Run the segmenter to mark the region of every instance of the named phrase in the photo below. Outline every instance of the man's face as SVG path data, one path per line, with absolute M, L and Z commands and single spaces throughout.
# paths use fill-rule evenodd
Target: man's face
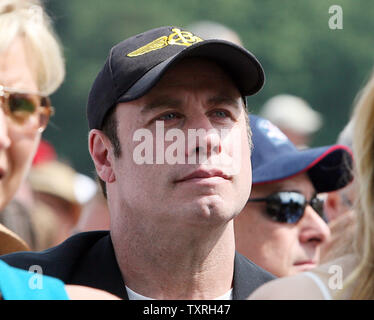
M 262 202 L 255 203 L 250 201 L 235 220 L 235 228 L 236 246 L 238 251 L 246 256 L 260 266 L 279 277 L 287 276 L 311 269 L 317 265 L 319 261 L 320 251 L 320 245 L 326 241 L 330 234 L 328 226 L 309 204 L 306 206 L 304 214 L 300 220 L 294 224 L 281 223 L 271 220 L 266 213 L 266 203 Z M 261 185 L 252 187 L 251 198 L 263 198 L 275 192 L 284 191 L 295 191 L 304 195 L 308 202 L 315 194 L 315 190 L 307 175 L 303 173 L 281 182 Z
M 159 82 L 150 92 L 140 99 L 118 105 L 115 112 L 118 125 L 118 134 L 122 152 L 121 156 L 113 160 L 113 172 L 116 180 L 107 184 L 109 204 L 117 203 L 117 207 L 114 211 L 121 211 L 120 216 L 126 215 L 126 224 L 132 224 L 128 219 L 133 219 L 134 227 L 143 223 L 152 226 L 161 225 L 165 227 L 179 224 L 182 226 L 191 225 L 199 227 L 208 225 L 221 224 L 230 220 L 241 211 L 249 195 L 251 186 L 251 168 L 248 164 L 250 155 L 245 112 L 241 95 L 232 81 L 224 71 L 212 62 L 194 58 L 181 61 L 166 73 Z M 146 138 L 135 141 L 134 137 L 147 131 L 153 138 L 147 147 L 152 147 L 139 154 L 139 146 Z M 189 132 L 193 130 L 203 129 L 202 139 L 189 139 Z M 165 136 L 173 130 L 184 134 L 165 142 Z M 177 164 L 170 164 L 170 157 L 178 152 L 170 147 L 174 144 L 179 153 Z M 148 153 L 148 163 L 138 164 L 136 159 Z M 221 161 L 230 158 L 234 165 L 227 165 Z M 212 134 L 212 129 L 225 133 L 221 136 Z M 205 163 L 199 162 L 199 156 L 205 156 Z M 115 216 L 112 223 L 119 223 Z M 158 134 L 163 126 L 163 135 Z M 196 161 L 190 161 L 193 157 Z

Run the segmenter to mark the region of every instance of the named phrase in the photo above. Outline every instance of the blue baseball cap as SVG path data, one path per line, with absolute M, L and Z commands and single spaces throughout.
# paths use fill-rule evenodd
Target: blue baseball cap
M 351 150 L 346 146 L 339 144 L 301 150 L 297 149 L 282 131 L 268 120 L 254 115 L 250 115 L 250 124 L 252 132 L 253 149 L 251 157 L 252 167 L 252 180 L 254 185 L 277 182 L 288 179 L 303 172 L 307 173 L 317 193 L 334 191 L 342 188 L 352 181 L 353 177 L 352 170 L 353 158 Z

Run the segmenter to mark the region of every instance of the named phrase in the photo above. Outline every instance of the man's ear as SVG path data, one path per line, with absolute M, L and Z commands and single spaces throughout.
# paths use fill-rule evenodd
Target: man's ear
M 325 213 L 328 219 L 328 221 L 332 221 L 333 220 L 338 216 L 340 211 L 341 211 L 340 197 L 338 193 L 338 191 L 333 191 L 328 193 L 326 198 L 325 200 L 324 207 Z
M 112 145 L 110 141 L 106 135 L 100 130 L 92 129 L 89 133 L 89 150 L 90 154 L 95 166 L 97 173 L 101 180 L 108 183 L 115 181 L 115 176 L 113 168 L 114 162 L 113 154 L 112 149 Z

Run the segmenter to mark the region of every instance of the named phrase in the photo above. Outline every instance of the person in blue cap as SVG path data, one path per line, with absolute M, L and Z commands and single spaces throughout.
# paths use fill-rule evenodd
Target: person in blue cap
M 311 271 L 298 274 L 290 277 L 277 279 L 262 286 L 251 295 L 248 299 L 267 299 L 288 300 L 292 299 L 317 300 L 374 300 L 374 252 L 373 247 L 374 227 L 374 217 L 373 213 L 374 203 L 374 139 L 374 72 L 356 98 L 352 116 L 353 126 L 353 143 L 356 195 L 354 208 L 355 222 L 355 229 L 353 233 L 345 232 L 340 245 L 345 245 L 348 240 L 353 244 L 351 250 Z
M 352 179 L 352 156 L 349 148 L 342 145 L 336 145 L 307 149 L 300 151 L 295 146 L 282 131 L 268 120 L 251 114 L 250 123 L 252 131 L 253 147 L 251 158 L 253 174 L 253 183 L 249 200 L 240 215 L 235 219 L 235 237 L 237 250 L 257 264 L 278 277 L 288 276 L 312 269 L 318 265 L 320 257 L 320 247 L 330 237 L 330 232 L 325 220 L 323 209 L 323 201 L 317 194 L 336 190 L 345 187 Z

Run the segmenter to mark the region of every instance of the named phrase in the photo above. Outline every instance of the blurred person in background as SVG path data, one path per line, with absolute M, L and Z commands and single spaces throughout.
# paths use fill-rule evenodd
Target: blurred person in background
M 374 71 L 371 77 L 359 95 L 353 113 L 353 150 L 355 166 L 355 183 L 357 187 L 355 211 L 355 229 L 353 235 L 349 233 L 345 235 L 349 241 L 353 241 L 352 251 L 311 271 L 294 276 L 269 282 L 251 294 L 250 299 L 326 299 L 374 300 L 374 176 Z M 341 242 L 343 246 L 346 242 Z
M 110 230 L 110 216 L 107 201 L 104 196 L 99 186 L 97 188 L 95 195 L 83 205 L 82 212 L 79 220 L 74 230 L 74 233 L 89 231 L 100 230 Z
M 260 110 L 259 115 L 269 120 L 281 130 L 291 141 L 295 145 L 300 149 L 308 147 L 310 143 L 314 133 L 318 131 L 321 127 L 323 122 L 322 116 L 317 111 L 313 110 L 309 104 L 303 99 L 299 97 L 287 94 L 281 94 L 268 99 Z
M 229 41 L 241 46 L 243 46 L 242 42 L 238 34 L 233 30 L 227 26 L 217 22 L 212 21 L 208 21 L 202 20 L 204 21 L 197 21 L 190 24 L 185 28 L 194 33 L 198 34 L 204 39 L 219 39 Z
M 31 215 L 38 214 L 34 219 L 36 225 L 38 220 L 45 220 L 41 213 L 51 216 L 55 223 L 50 226 L 48 242 L 38 244 L 38 250 L 45 249 L 56 245 L 62 242 L 71 236 L 80 218 L 83 207 L 96 193 L 97 187 L 95 183 L 91 178 L 79 173 L 71 166 L 57 159 L 46 161 L 33 165 L 30 171 L 28 178 L 31 188 L 34 194 L 34 213 Z M 39 228 L 39 235 L 44 231 Z
M 321 248 L 321 263 L 325 263 L 352 251 L 352 243 L 351 239 L 355 228 L 355 214 L 354 210 L 357 194 L 357 186 L 354 178 L 353 181 L 343 188 L 326 194 L 325 207 L 326 216 L 331 233 L 331 237 Z M 351 149 L 353 149 L 353 120 L 351 119 L 347 124 L 339 135 L 337 141 L 338 144 L 345 145 Z M 353 178 L 355 175 L 355 169 L 353 166 L 352 171 Z
M 284 277 L 315 268 L 320 262 L 320 247 L 329 240 L 330 233 L 329 229 L 324 219 L 323 200 L 318 197 L 318 193 L 336 190 L 344 187 L 352 178 L 350 169 L 352 158 L 349 149 L 342 145 L 334 145 L 302 150 L 298 150 L 285 134 L 268 120 L 251 114 L 250 123 L 252 131 L 253 147 L 251 158 L 253 174 L 252 190 L 249 200 L 239 216 L 235 218 L 235 237 L 237 250 L 258 265 L 279 277 Z
M 356 187 L 353 180 L 352 182 L 343 188 L 333 192 L 329 192 L 325 202 L 325 206 L 326 216 L 329 222 L 335 220 L 346 213 L 351 211 L 354 205 L 356 196 Z M 352 143 L 353 127 L 353 122 L 351 119 L 339 135 L 337 140 L 337 144 L 341 144 L 346 146 L 352 149 L 353 147 Z

